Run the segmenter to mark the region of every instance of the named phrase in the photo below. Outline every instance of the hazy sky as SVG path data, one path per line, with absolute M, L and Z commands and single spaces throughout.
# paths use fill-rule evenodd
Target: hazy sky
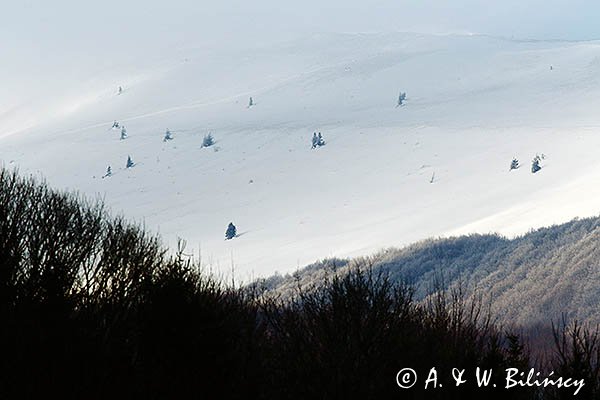
M 600 3 L 596 0 L 526 0 L 479 1 L 469 0 L 306 0 L 289 2 L 285 0 L 217 0 L 211 1 L 185 0 L 93 0 L 3 0 L 0 9 L 0 44 L 7 40 L 10 44 L 84 47 L 107 43 L 141 43 L 155 41 L 162 43 L 189 39 L 201 42 L 233 39 L 277 37 L 282 38 L 315 32 L 411 31 L 440 33 L 455 32 L 483 33 L 510 37 L 580 39 L 600 38 Z
M 51 71 L 68 75 L 85 71 L 92 74 L 114 60 L 127 64 L 127 57 L 137 58 L 163 54 L 163 50 L 177 46 L 213 46 L 222 47 L 243 46 L 249 43 L 288 39 L 317 32 L 379 32 L 408 31 L 430 33 L 479 33 L 518 38 L 561 39 L 587 39 L 600 38 L 600 4 L 597 0 L 511 0 L 495 1 L 457 0 L 308 0 L 295 1 L 277 0 L 55 0 L 0 0 L 0 85 L 6 88 L 10 81 L 17 87 L 38 86 L 45 82 L 27 83 L 31 77 L 51 76 Z

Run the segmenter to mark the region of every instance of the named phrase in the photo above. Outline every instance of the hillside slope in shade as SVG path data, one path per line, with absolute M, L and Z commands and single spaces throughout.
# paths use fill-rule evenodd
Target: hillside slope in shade
M 558 321 L 564 316 L 569 320 L 577 319 L 581 321 L 600 323 L 600 293 L 598 289 L 600 278 L 600 217 L 579 220 L 530 232 L 510 240 L 497 235 L 473 235 L 423 241 L 402 249 L 388 249 L 367 260 L 329 260 L 318 263 L 287 276 L 273 276 L 263 282 L 265 288 L 285 296 L 291 296 L 298 285 L 308 287 L 312 284 L 322 282 L 325 277 L 335 271 L 342 273 L 355 265 L 371 265 L 376 272 L 383 272 L 396 281 L 406 282 L 414 287 L 416 299 L 423 299 L 439 285 L 444 288 L 453 289 L 461 287 L 470 296 L 479 296 L 492 307 L 492 314 L 505 324 L 524 327 L 549 324 Z

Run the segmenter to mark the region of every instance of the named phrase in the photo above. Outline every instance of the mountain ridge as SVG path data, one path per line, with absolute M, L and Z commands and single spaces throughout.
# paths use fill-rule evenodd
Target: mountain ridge
M 325 260 L 287 275 L 275 275 L 258 283 L 271 296 L 292 297 L 299 286 L 307 288 L 316 287 L 330 274 L 344 274 L 357 266 L 371 268 L 376 273 L 383 273 L 394 281 L 407 283 L 414 288 L 416 298 L 422 300 L 438 288 L 463 290 L 471 298 L 481 297 L 491 307 L 492 313 L 504 324 L 524 327 L 545 326 L 564 317 L 571 320 L 595 324 L 600 323 L 600 294 L 597 289 L 597 283 L 600 276 L 600 217 L 573 220 L 564 224 L 533 230 L 526 234 L 510 239 L 497 235 L 485 235 L 477 234 L 447 238 L 429 239 L 398 249 L 387 249 L 368 258 Z

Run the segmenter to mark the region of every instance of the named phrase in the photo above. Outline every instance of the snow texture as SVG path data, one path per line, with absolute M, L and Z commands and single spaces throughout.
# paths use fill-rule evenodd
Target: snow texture
M 290 271 L 321 258 L 365 255 L 388 246 L 400 246 L 428 237 L 492 231 L 513 236 L 537 227 L 598 214 L 600 194 L 600 42 L 520 41 L 473 35 L 367 34 L 321 34 L 277 45 L 255 46 L 242 51 L 181 47 L 155 57 L 115 60 L 86 74 L 79 70 L 67 86 L 43 88 L 33 96 L 3 94 L 0 103 L 0 160 L 4 165 L 46 177 L 51 185 L 103 197 L 112 210 L 143 223 L 173 247 L 180 236 L 188 241 L 188 250 L 202 257 L 202 263 L 217 271 L 231 271 L 231 262 L 242 279 Z M 541 170 L 532 175 L 527 167 L 508 171 L 511 159 L 529 160 L 542 153 Z M 231 220 L 239 227 L 236 240 L 223 241 L 223 230 Z M 311 152 L 312 132 L 322 132 L 328 144 Z M 133 134 L 121 141 L 119 130 L 110 128 L 116 119 Z M 202 149 L 202 139 L 211 131 L 217 140 L 213 147 Z M 410 94 L 402 107 L 396 107 L 400 90 Z M 162 141 L 167 126 L 177 140 Z M 102 179 L 108 164 L 113 166 L 111 179 Z M 137 167 L 125 169 L 128 154 Z M 249 96 L 258 100 L 249 108 Z

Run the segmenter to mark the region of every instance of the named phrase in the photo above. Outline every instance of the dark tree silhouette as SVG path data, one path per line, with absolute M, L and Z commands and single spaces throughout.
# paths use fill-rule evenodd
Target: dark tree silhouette
M 213 145 L 214 145 L 215 142 L 213 137 L 211 133 L 209 133 L 203 137 L 202 147 L 209 147 Z
M 534 173 L 536 173 L 541 170 L 540 162 L 540 158 L 541 157 L 537 156 L 532 160 L 531 172 Z
M 312 143 L 311 148 L 314 149 L 318 146 L 318 139 L 316 131 L 315 133 L 314 131 L 312 139 Z
M 513 158 L 510 165 L 510 170 L 518 169 L 520 167 L 518 159 L 514 158 Z
M 406 99 L 406 93 L 404 92 L 400 92 L 397 103 L 397 106 L 402 106 L 404 102 Z
M 317 142 L 317 146 L 319 146 L 320 147 L 325 145 L 325 142 L 322 136 L 321 132 L 318 133 Z
M 228 227 L 225 234 L 226 239 L 229 240 L 235 238 L 237 234 L 237 230 L 236 226 L 232 223 L 229 223 Z

